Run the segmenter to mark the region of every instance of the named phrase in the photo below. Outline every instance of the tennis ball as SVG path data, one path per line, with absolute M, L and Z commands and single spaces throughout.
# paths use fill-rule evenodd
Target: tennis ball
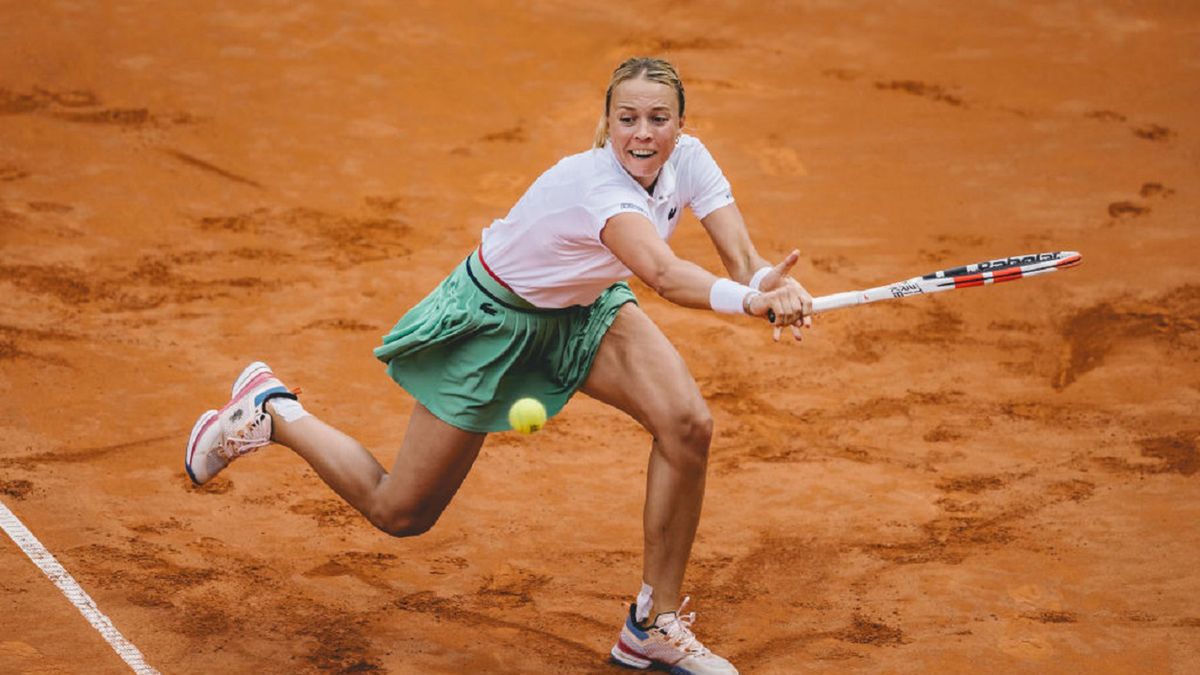
M 512 405 L 509 411 L 509 421 L 514 430 L 524 434 L 531 434 L 539 430 L 544 426 L 547 419 L 547 413 L 542 403 L 533 398 L 521 398 Z

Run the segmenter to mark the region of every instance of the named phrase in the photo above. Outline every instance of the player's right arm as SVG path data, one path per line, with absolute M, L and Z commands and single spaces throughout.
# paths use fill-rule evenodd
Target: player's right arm
M 679 258 L 659 235 L 654 226 L 646 217 L 634 212 L 621 212 L 609 218 L 601 232 L 601 240 L 610 251 L 643 282 L 666 300 L 685 307 L 711 309 L 711 292 L 718 278 L 703 268 L 689 261 Z M 785 286 L 773 291 L 752 295 L 747 305 L 748 313 L 754 316 L 765 317 L 769 310 L 775 311 L 777 325 L 788 325 L 800 319 L 804 300 L 794 286 Z

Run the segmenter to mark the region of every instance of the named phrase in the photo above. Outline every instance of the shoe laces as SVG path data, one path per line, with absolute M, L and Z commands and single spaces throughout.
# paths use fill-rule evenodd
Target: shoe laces
M 222 444 L 217 448 L 217 452 L 227 460 L 232 460 L 269 444 L 272 425 L 270 416 L 260 408 L 249 422 L 243 425 L 234 432 L 226 436 Z
M 682 613 L 684 609 L 690 600 L 690 596 L 686 596 L 675 614 L 674 618 L 668 620 L 666 624 L 658 627 L 670 640 L 674 647 L 690 654 L 701 655 L 707 655 L 709 651 L 696 637 L 691 628 L 695 620 L 695 612 Z

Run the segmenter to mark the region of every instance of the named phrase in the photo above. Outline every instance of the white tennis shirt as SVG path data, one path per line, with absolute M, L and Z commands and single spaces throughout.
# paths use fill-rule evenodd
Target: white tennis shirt
M 695 137 L 683 135 L 661 171 L 652 196 L 622 167 L 610 144 L 564 158 L 538 178 L 504 218 L 496 220 L 482 231 L 481 255 L 489 270 L 515 293 L 538 307 L 553 308 L 592 304 L 607 287 L 633 274 L 602 242 L 599 236 L 607 220 L 620 212 L 636 212 L 650 219 L 663 239 L 667 241 L 677 225 L 682 207 L 687 206 L 701 219 L 717 209 L 734 202 L 729 183 L 704 145 Z

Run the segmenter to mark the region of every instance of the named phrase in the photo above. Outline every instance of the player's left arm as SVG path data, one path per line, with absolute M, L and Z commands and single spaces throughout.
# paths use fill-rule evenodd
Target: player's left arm
M 756 270 L 771 264 L 759 255 L 750 238 L 743 217 L 735 202 L 715 209 L 701 220 L 719 254 L 722 262 L 731 278 L 743 284 L 749 284 Z
M 785 284 L 795 284 L 803 299 L 803 325 L 811 327 L 811 310 L 812 296 L 800 283 L 783 271 L 790 269 L 798 257 L 798 251 L 792 251 L 783 261 L 774 265 L 759 255 L 751 240 L 743 217 L 735 202 L 713 210 L 700 220 L 709 235 L 730 277 L 744 284 L 749 284 L 757 271 L 765 267 L 772 267 L 771 271 L 761 278 L 759 288 L 763 291 L 773 290 Z

